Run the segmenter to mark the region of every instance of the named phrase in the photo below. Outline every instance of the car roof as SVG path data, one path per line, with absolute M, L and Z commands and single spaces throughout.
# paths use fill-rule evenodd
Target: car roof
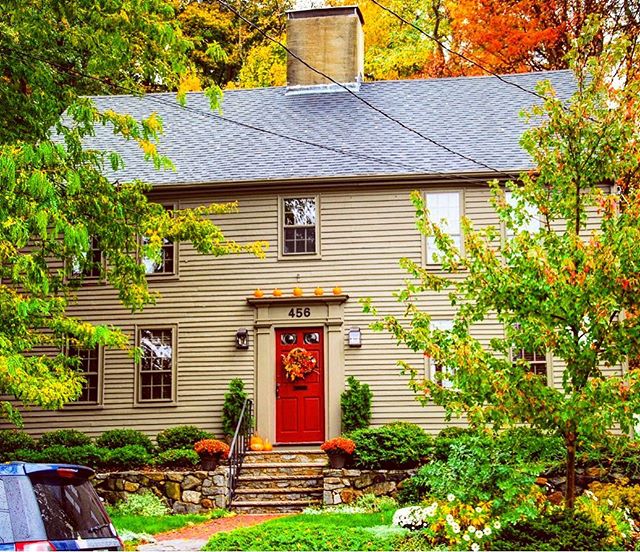
M 0 464 L 0 476 L 13 476 L 39 474 L 47 474 L 45 473 L 57 474 L 59 470 L 67 470 L 67 474 L 71 471 L 75 472 L 74 477 L 86 479 L 93 475 L 94 471 L 90 468 L 84 466 L 69 464 L 45 464 L 37 463 L 12 462 L 8 463 Z

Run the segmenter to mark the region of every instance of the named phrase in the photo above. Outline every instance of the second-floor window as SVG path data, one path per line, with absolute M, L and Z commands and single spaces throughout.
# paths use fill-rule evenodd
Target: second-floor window
M 76 258 L 71 264 L 71 275 L 75 278 L 99 278 L 101 275 L 101 269 L 104 262 L 104 256 L 98 245 L 98 241 L 95 237 L 90 239 L 89 248 L 87 252 L 80 258 Z
M 100 347 L 89 349 L 79 349 L 71 346 L 67 350 L 67 356 L 75 359 L 74 367 L 85 379 L 80 397 L 76 399 L 75 404 L 97 404 L 100 399 L 100 380 L 101 362 Z
M 287 256 L 291 255 L 318 254 L 317 231 L 317 199 L 314 197 L 299 197 L 297 198 L 284 198 L 282 201 L 282 216 L 283 220 L 282 237 L 282 254 Z
M 160 259 L 156 260 L 145 256 L 142 260 L 145 267 L 145 271 L 147 275 L 158 274 L 175 274 L 175 245 L 173 241 L 164 237 L 160 253 Z M 144 246 L 148 243 L 148 238 L 143 237 L 142 242 Z
M 426 206 L 429 212 L 430 220 L 440 226 L 440 228 L 452 238 L 453 242 L 457 248 L 461 248 L 461 193 L 457 191 L 453 192 L 428 192 L 425 194 Z M 438 256 L 441 254 L 435 242 L 435 238 L 431 236 L 426 238 L 426 260 L 427 264 L 439 264 Z
M 528 220 L 523 222 L 518 228 L 518 231 L 527 231 L 532 234 L 537 233 L 541 226 L 540 217 L 540 213 L 536 207 L 527 203 L 525 209 L 528 216 Z M 507 191 L 505 194 L 506 201 L 511 207 L 515 207 L 516 201 L 511 191 Z M 508 241 L 514 238 L 515 234 L 514 230 L 505 227 L 505 235 Z

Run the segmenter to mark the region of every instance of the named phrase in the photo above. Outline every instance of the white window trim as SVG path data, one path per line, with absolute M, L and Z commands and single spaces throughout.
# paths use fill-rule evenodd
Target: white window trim
M 321 252 L 321 197 L 319 194 L 309 194 L 301 193 L 299 194 L 294 194 L 278 195 L 278 260 L 283 260 L 287 261 L 296 260 L 320 259 L 322 257 Z M 294 198 L 314 199 L 316 207 L 316 222 L 315 226 L 316 232 L 316 249 L 315 253 L 284 254 L 284 200 Z
M 462 228 L 462 219 L 466 213 L 466 195 L 464 189 L 438 188 L 423 190 L 423 201 L 424 199 L 426 209 L 429 210 L 428 195 L 433 194 L 449 193 L 453 194 L 455 193 L 459 194 L 459 215 L 460 225 L 459 229 L 460 237 L 460 252 L 463 257 L 464 255 L 464 234 Z M 423 265 L 431 269 L 438 269 L 442 266 L 441 263 L 436 263 L 430 262 L 430 252 L 428 246 L 428 238 L 422 233 L 422 253 Z M 433 221 L 438 223 L 441 221 Z
M 440 381 L 436 381 L 435 375 L 437 372 L 437 366 L 433 358 L 429 357 L 427 360 L 427 374 L 430 381 L 438 383 L 445 389 L 452 389 L 452 384 L 445 386 L 445 382 L 452 382 L 446 378 Z M 449 319 L 432 319 L 430 323 L 430 327 L 441 330 L 451 330 L 453 327 L 453 320 Z M 442 374 L 448 373 L 452 373 L 453 369 L 443 366 Z
M 546 382 L 548 386 L 553 385 L 553 356 L 548 350 L 545 354 L 546 364 Z M 515 348 L 509 348 L 509 362 L 514 363 L 516 359 L 514 357 Z

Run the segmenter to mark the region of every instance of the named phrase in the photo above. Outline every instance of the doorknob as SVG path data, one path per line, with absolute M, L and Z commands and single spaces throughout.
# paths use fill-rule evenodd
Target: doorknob
M 279 399 L 279 394 L 280 384 L 278 383 L 276 383 L 276 399 Z

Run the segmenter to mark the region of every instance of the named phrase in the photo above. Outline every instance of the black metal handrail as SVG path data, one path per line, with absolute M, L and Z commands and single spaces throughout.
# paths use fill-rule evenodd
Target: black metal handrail
M 236 486 L 243 460 L 249 447 L 250 441 L 253 431 L 253 401 L 247 397 L 244 402 L 231 445 L 229 455 L 228 491 L 227 506 L 229 506 L 235 495 Z

